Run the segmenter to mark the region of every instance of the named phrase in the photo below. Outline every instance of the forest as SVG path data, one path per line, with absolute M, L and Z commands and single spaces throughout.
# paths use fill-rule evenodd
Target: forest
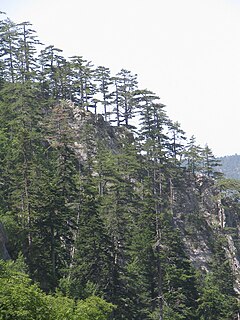
M 2 12 L 0 26 L 0 221 L 4 227 L 7 239 L 6 244 L 7 253 L 0 262 L 0 319 L 29 320 L 33 319 L 104 320 L 148 320 L 217 320 L 239 319 L 238 309 L 239 281 L 238 268 L 234 268 L 240 259 L 239 235 L 240 227 L 240 181 L 228 179 L 218 170 L 220 162 L 213 154 L 209 146 L 199 146 L 193 135 L 189 140 L 179 123 L 168 118 L 165 106 L 154 92 L 138 87 L 137 75 L 123 69 L 113 76 L 108 67 L 98 66 L 80 56 L 63 57 L 62 50 L 51 45 L 45 47 L 40 41 L 30 22 L 14 23 Z
M 224 173 L 225 177 L 232 179 L 236 179 L 239 180 L 240 178 L 240 155 L 234 154 L 236 155 L 232 155 L 221 157 L 219 158 L 221 166 L 219 167 L 219 171 L 223 173 Z

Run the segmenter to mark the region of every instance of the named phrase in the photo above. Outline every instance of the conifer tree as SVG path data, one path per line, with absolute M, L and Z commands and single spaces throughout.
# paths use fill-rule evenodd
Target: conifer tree
M 182 156 L 183 156 L 184 145 L 185 139 L 186 141 L 185 133 L 181 128 L 180 124 L 179 122 L 175 122 L 169 121 L 168 128 L 169 126 L 170 142 L 168 146 L 168 147 L 170 155 L 174 160 L 175 164 L 177 164 L 177 162 L 181 163 Z
M 36 47 L 40 42 L 35 34 L 37 32 L 31 28 L 31 22 L 23 22 L 17 25 L 19 39 L 18 37 L 17 59 L 17 64 L 19 72 L 19 80 L 23 83 L 31 79 L 36 79 L 36 66 L 37 68 L 36 53 L 37 49 Z
M 14 83 L 17 79 L 17 54 L 18 42 L 17 44 L 18 36 L 18 31 L 15 23 L 14 23 L 8 18 L 4 20 L 1 20 L 0 31 L 1 36 L 0 39 L 1 60 L 2 68 L 2 74 L 5 80 Z
M 186 163 L 187 169 L 191 174 L 195 175 L 198 173 L 202 172 L 202 148 L 198 145 L 196 145 L 196 138 L 193 136 L 192 136 L 189 141 L 187 145 L 184 153 L 185 159 L 183 160 L 185 165 L 185 161 Z
M 212 152 L 212 150 L 206 145 L 202 152 L 203 160 L 203 172 L 209 177 L 214 177 L 212 178 L 221 177 L 222 175 L 222 174 L 216 170 L 214 170 L 215 168 L 220 166 L 220 160 L 216 159 Z
M 151 288 L 151 299 L 157 303 L 152 305 L 152 310 L 158 307 L 159 319 L 163 320 L 163 278 L 162 261 L 160 255 L 160 246 L 162 234 L 161 227 L 160 216 L 164 209 L 164 205 L 163 201 L 164 197 L 163 190 L 165 182 L 163 167 L 165 161 L 166 155 L 164 146 L 166 137 L 164 133 L 164 128 L 167 119 L 163 109 L 163 105 L 152 102 L 157 99 L 151 92 L 144 91 L 143 94 L 143 98 L 140 111 L 140 140 L 142 145 L 142 149 L 146 154 L 144 157 L 143 186 L 143 191 L 151 200 L 151 204 L 148 208 L 150 220 L 148 225 L 152 228 L 151 232 L 152 236 L 152 243 L 154 243 L 154 250 L 152 253 L 154 260 L 152 279 L 156 278 L 156 285 Z
M 45 241 L 49 242 L 49 256 L 51 264 L 51 276 L 53 285 L 56 285 L 60 277 L 64 275 L 64 269 L 70 265 L 71 259 L 71 252 L 73 244 L 73 231 L 76 226 L 76 206 L 77 191 L 76 178 L 77 172 L 76 159 L 73 150 L 73 132 L 70 125 L 72 118 L 72 111 L 67 102 L 62 102 L 54 107 L 49 117 L 46 129 L 48 141 L 50 142 L 49 148 L 46 150 L 48 159 L 48 175 L 51 176 L 51 182 L 47 191 L 48 200 L 45 205 L 45 212 L 42 213 L 46 216 L 41 216 L 41 220 L 44 220 L 46 224 L 40 224 L 47 231 Z M 38 222 L 41 223 L 40 219 Z
M 110 120 L 111 110 L 109 109 L 112 103 L 113 93 L 109 91 L 109 86 L 110 88 L 113 84 L 110 73 L 110 69 L 102 66 L 99 66 L 95 71 L 94 77 L 96 82 L 99 83 L 98 91 L 101 93 L 101 99 L 99 99 L 103 107 L 104 120 L 106 121 Z
M 12 179 L 8 182 L 6 182 L 6 189 L 9 192 L 7 197 L 11 199 L 11 210 L 15 209 L 16 218 L 28 234 L 28 245 L 31 245 L 30 225 L 31 227 L 31 207 L 30 203 L 31 191 L 31 177 L 36 170 L 36 164 L 38 151 L 38 147 L 40 143 L 39 127 L 38 123 L 39 119 L 39 111 L 37 102 L 35 98 L 39 95 L 37 89 L 32 86 L 28 83 L 16 83 L 12 84 L 6 84 L 2 92 L 3 98 L 1 111 L 3 116 L 3 127 L 5 132 L 5 136 L 8 142 L 9 146 L 5 155 L 4 175 L 12 175 Z
M 74 253 L 69 271 L 68 285 L 71 296 L 79 298 L 85 298 L 92 294 L 103 295 L 107 298 L 111 300 L 112 290 L 113 275 L 112 272 L 112 254 L 111 243 L 106 232 L 102 219 L 99 214 L 98 210 L 97 191 L 91 176 L 82 177 L 80 200 L 79 217 L 76 225 L 77 231 L 74 247 L 75 248 Z
M 199 308 L 198 310 L 200 319 L 204 320 L 207 319 L 233 319 L 237 318 L 238 311 L 237 306 L 236 292 L 234 290 L 234 281 L 233 272 L 231 268 L 224 249 L 223 239 L 219 235 L 216 237 L 216 241 L 213 246 L 213 253 L 214 253 L 211 265 L 211 270 L 206 276 L 203 283 L 201 295 L 199 299 Z
M 41 87 L 42 94 L 44 99 L 59 99 L 64 98 L 63 92 L 67 90 L 64 87 L 62 73 L 63 75 L 65 70 L 66 62 L 64 58 L 61 54 L 62 50 L 54 47 L 53 45 L 51 45 L 42 50 L 41 50 L 40 54 L 38 58 L 40 68 L 39 71 L 38 76 Z
M 30 292 L 47 302 L 52 301 L 54 311 L 60 302 L 68 306 L 69 314 L 57 312 L 57 316 L 91 317 L 105 317 L 94 304 L 101 305 L 108 315 L 112 309 L 92 294 L 103 296 L 117 306 L 112 315 L 111 319 L 142 320 L 151 319 L 166 320 L 233 319 L 237 315 L 236 298 L 233 274 L 220 233 L 228 232 L 227 228 L 215 232 L 211 244 L 213 258 L 209 273 L 200 275 L 199 283 L 188 258 L 177 227 L 179 223 L 179 208 L 186 205 L 175 196 L 175 188 L 185 187 L 193 192 L 203 180 L 213 183 L 218 174 L 215 169 L 219 164 L 207 145 L 204 149 L 197 145 L 193 136 L 185 147 L 185 135 L 179 124 L 170 120 L 165 111 L 165 107 L 152 91 L 137 89 L 137 76 L 123 69 L 112 79 L 109 69 L 102 66 L 94 69 L 92 63 L 77 55 L 68 60 L 62 56 L 62 50 L 51 46 L 44 48 L 36 60 L 37 47 L 40 43 L 29 22 L 17 24 L 7 19 L 0 21 L 0 218 L 6 227 L 10 240 L 8 245 L 10 254 L 14 259 L 22 252 L 32 279 L 38 282 L 44 291 L 53 291 L 60 288 L 63 293 L 75 299 L 88 298 L 76 304 L 71 299 L 48 297 L 32 286 L 26 291 L 27 282 L 23 282 L 22 292 Z M 230 222 L 231 226 L 236 227 L 239 204 L 239 187 L 236 181 L 223 180 L 218 182 L 221 193 L 221 204 L 231 209 L 227 219 L 231 221 L 231 213 L 237 219 Z M 3 292 L 9 293 L 5 277 L 2 297 L 7 301 Z M 232 239 L 237 247 L 237 232 Z M 111 127 L 108 120 L 118 126 Z M 7 269 L 1 264 L 0 271 Z M 16 291 L 18 285 L 10 288 Z M 85 309 L 90 308 L 91 316 Z M 104 116 L 96 115 L 100 111 Z
M 123 125 L 130 129 L 131 125 L 130 120 L 135 117 L 135 113 L 133 99 L 133 93 L 137 86 L 137 75 L 132 75 L 130 71 L 123 69 L 113 78 L 115 82 L 115 106 L 113 110 L 116 115 L 115 121 L 117 122 L 117 126 Z
M 75 225 L 73 251 L 66 281 L 65 290 L 68 290 L 71 296 L 76 297 L 87 297 L 92 294 L 104 295 L 107 299 L 112 299 L 113 289 L 113 248 L 101 213 L 99 199 L 99 188 L 96 176 L 95 167 L 97 147 L 94 139 L 95 135 L 95 122 L 91 123 L 94 118 L 90 116 L 80 129 L 79 138 L 85 153 L 85 161 L 83 162 L 79 158 L 78 171 L 76 178 L 79 191 L 76 200 L 78 203 L 78 208 L 77 217 Z
M 88 112 L 92 108 L 90 107 L 97 108 L 93 99 L 96 92 L 96 85 L 93 80 L 94 72 L 92 63 L 84 59 L 80 56 L 72 56 L 70 62 L 72 72 L 73 90 L 72 100 L 78 104 L 81 108 L 85 108 Z
M 129 247 L 132 241 L 132 235 L 131 233 L 136 226 L 136 215 L 138 203 L 137 201 L 138 197 L 136 188 L 139 166 L 137 156 L 137 150 L 134 144 L 132 135 L 125 128 L 118 128 L 118 150 L 116 154 L 111 151 L 106 149 L 103 144 L 99 143 L 97 157 L 96 169 L 97 171 L 97 180 L 99 184 L 99 195 L 100 213 L 105 223 L 106 229 L 112 244 L 113 264 L 113 298 L 112 302 L 118 306 L 115 312 L 115 318 L 120 319 L 122 314 L 127 319 L 135 319 L 136 307 L 133 302 L 137 300 L 132 296 L 136 294 L 131 290 L 128 266 L 130 260 Z

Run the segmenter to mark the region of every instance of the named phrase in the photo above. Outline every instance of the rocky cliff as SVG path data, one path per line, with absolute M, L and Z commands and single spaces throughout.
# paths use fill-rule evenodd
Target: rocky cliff
M 216 180 L 205 175 L 201 174 L 194 176 L 187 172 L 180 185 L 174 186 L 173 191 L 172 211 L 175 227 L 179 230 L 185 246 L 185 250 L 194 267 L 199 270 L 205 273 L 210 271 L 216 243 L 217 239 L 220 239 L 236 278 L 235 285 L 236 292 L 240 294 L 240 244 L 239 240 L 240 234 L 240 214 L 239 201 L 240 189 L 236 192 L 236 185 L 229 184 L 222 187 L 220 183 Z M 95 139 L 97 138 L 103 141 L 105 145 L 115 153 L 118 153 L 118 144 L 121 139 L 121 134 L 126 134 L 127 130 L 123 127 L 115 127 L 104 121 L 102 115 L 95 115 L 90 112 L 82 110 L 70 103 L 69 106 L 73 113 L 71 124 L 76 136 L 75 149 L 80 159 L 85 160 L 86 156 L 85 146 L 77 141 L 82 141 L 81 132 L 85 132 L 87 126 L 90 124 L 94 129 L 92 133 Z M 132 133 L 129 132 L 129 136 L 134 139 Z
M 240 185 L 234 185 L 230 183 L 222 183 L 203 174 L 193 174 L 188 171 L 181 170 L 181 178 L 176 180 L 172 185 L 171 204 L 174 225 L 179 230 L 187 255 L 195 268 L 201 270 L 204 274 L 211 270 L 213 257 L 215 252 L 216 243 L 221 238 L 221 245 L 224 249 L 236 278 L 235 285 L 236 292 L 240 293 L 240 276 L 239 272 L 240 260 L 240 247 L 239 243 L 240 227 L 240 210 L 239 206 L 240 192 Z M 115 127 L 104 121 L 102 115 L 96 115 L 74 106 L 72 103 L 68 103 L 67 108 L 65 104 L 63 108 L 67 109 L 69 116 L 66 128 L 68 134 L 74 136 L 74 142 L 72 146 L 80 164 L 84 164 L 88 156 L 87 154 L 89 145 L 92 142 L 92 149 L 96 148 L 96 140 L 101 141 L 113 154 L 118 152 L 119 145 L 122 136 L 128 135 L 128 140 L 134 140 L 134 134 L 123 127 Z M 3 259 L 10 259 L 6 246 L 7 239 L 2 224 L 0 224 L 0 257 Z M 65 111 L 58 108 L 55 112 L 62 115 Z M 49 144 L 56 144 L 56 140 L 52 139 Z M 91 153 L 94 155 L 96 150 Z
M 175 225 L 180 230 L 187 254 L 195 267 L 205 272 L 211 271 L 211 264 L 215 246 L 217 239 L 221 239 L 222 244 L 233 270 L 234 275 L 236 276 L 235 287 L 236 292 L 240 293 L 240 248 L 239 244 L 240 228 L 240 221 L 239 208 L 237 205 L 239 199 L 229 196 L 231 185 L 227 192 L 223 192 L 216 181 L 205 176 L 200 176 L 196 179 L 192 179 L 191 183 L 176 190 L 175 194 L 174 209 L 173 207 Z
M 211 265 L 214 253 L 216 240 L 220 238 L 228 259 L 232 267 L 234 275 L 236 276 L 235 287 L 236 292 L 240 294 L 240 244 L 239 240 L 240 232 L 240 208 L 238 207 L 240 191 L 236 191 L 236 185 L 232 186 L 232 184 L 222 187 L 220 183 L 216 180 L 205 175 L 201 174 L 194 176 L 186 174 L 180 185 L 176 185 L 173 189 L 173 199 L 172 212 L 175 226 L 180 232 L 183 241 L 185 245 L 185 250 L 194 267 L 203 272 L 209 272 L 211 269 Z M 118 142 L 122 133 L 126 134 L 126 129 L 123 127 L 115 127 L 104 121 L 102 115 L 95 115 L 75 107 L 70 103 L 70 107 L 73 111 L 73 116 L 72 127 L 76 133 L 77 141 L 82 140 L 81 133 L 86 126 L 90 124 L 94 127 L 93 136 L 101 139 L 107 147 L 115 153 L 118 153 Z M 86 155 L 82 144 L 75 142 L 75 149 L 79 157 L 84 161 Z M 129 132 L 129 136 L 134 139 L 132 133 Z

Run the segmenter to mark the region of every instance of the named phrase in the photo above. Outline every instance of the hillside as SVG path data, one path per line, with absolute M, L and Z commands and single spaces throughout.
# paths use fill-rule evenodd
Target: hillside
M 0 252 L 5 262 L 1 261 L 0 276 L 0 316 L 16 319 L 32 318 L 37 315 L 39 319 L 73 319 L 83 320 L 106 319 L 145 320 L 149 319 L 170 320 L 217 320 L 236 319 L 238 315 L 239 275 L 240 252 L 239 241 L 240 224 L 239 215 L 240 184 L 234 180 L 224 179 L 217 170 L 219 163 L 208 146 L 198 146 L 194 137 L 187 139 L 178 122 L 174 122 L 168 117 L 166 109 L 157 95 L 150 91 L 138 87 L 137 76 L 124 69 L 114 76 L 107 67 L 96 67 L 82 57 L 63 58 L 61 50 L 51 46 L 42 49 L 38 56 L 36 48 L 39 42 L 29 23 L 15 24 L 9 20 L 4 20 L 0 23 L 3 40 L 1 44 L 0 115 Z
M 238 179 L 239 181 L 240 177 L 240 155 L 235 154 L 235 155 L 221 157 L 221 158 L 218 159 L 221 161 L 222 166 L 220 167 L 220 171 L 224 173 L 224 174 L 227 178 Z

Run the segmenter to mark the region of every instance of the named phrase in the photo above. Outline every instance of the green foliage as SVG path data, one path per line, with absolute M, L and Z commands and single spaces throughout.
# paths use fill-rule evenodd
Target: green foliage
M 32 283 L 29 277 L 18 269 L 22 269 L 22 262 L 18 261 L 18 263 L 9 262 L 7 263 L 0 260 L 0 319 L 5 320 L 9 319 L 16 320 L 69 320 L 93 320 L 97 319 L 102 320 L 107 320 L 114 309 L 113 305 L 96 296 L 92 296 L 85 300 L 80 300 L 75 303 L 75 301 L 59 294 L 54 295 L 47 295 L 39 289 L 37 285 Z
M 202 152 L 203 154 L 203 172 L 209 177 L 218 178 L 220 178 L 224 175 L 220 172 L 219 172 L 218 168 L 221 164 L 220 160 L 216 158 L 215 157 L 212 152 L 210 148 L 206 145 Z
M 36 46 L 40 44 L 28 22 L 16 24 L 6 18 L 0 22 L 0 219 L 6 229 L 9 240 L 7 244 L 10 255 L 16 262 L 0 263 L 0 319 L 82 319 L 145 320 L 149 319 L 180 320 L 230 319 L 236 312 L 236 296 L 233 288 L 234 276 L 225 253 L 226 244 L 218 235 L 227 233 L 230 229 L 216 230 L 211 226 L 200 212 L 208 198 L 204 188 L 211 182 L 213 188 L 227 213 L 227 227 L 236 228 L 238 223 L 229 223 L 233 215 L 238 222 L 240 188 L 238 181 L 222 179 L 215 183 L 219 175 L 216 170 L 218 163 L 208 146 L 201 148 L 193 136 L 186 145 L 185 136 L 178 122 L 173 123 L 168 117 L 164 106 L 152 91 L 138 89 L 137 76 L 123 69 L 113 78 L 109 69 L 104 67 L 94 68 L 93 64 L 78 55 L 67 60 L 62 55 L 62 50 L 51 45 L 43 49 L 37 57 Z M 209 230 L 213 260 L 209 268 L 213 271 L 198 281 L 195 270 L 187 256 L 181 233 L 186 233 L 187 229 L 192 237 L 202 230 Z M 216 203 L 206 208 L 209 213 L 215 211 Z M 237 243 L 237 231 L 233 240 Z
M 111 250 L 110 242 L 107 235 L 101 218 L 97 210 L 95 198 L 95 191 L 90 184 L 90 180 L 88 180 L 88 185 L 82 186 L 81 212 L 80 213 L 78 223 L 78 231 L 76 235 L 75 250 L 69 277 L 70 281 L 70 291 L 72 296 L 76 297 L 85 298 L 89 296 L 89 290 L 92 284 L 94 292 L 91 292 L 92 295 L 95 291 L 100 294 L 105 293 L 110 289 L 106 287 L 106 283 L 111 280 L 111 267 L 112 259 L 110 254 Z
M 108 319 L 111 314 L 114 307 L 111 303 L 107 303 L 100 298 L 95 296 L 92 296 L 83 301 L 79 301 L 77 304 L 75 312 L 74 320 L 104 320 Z
M 45 298 L 45 294 L 41 292 L 39 288 L 35 285 L 30 283 L 32 282 L 27 275 L 17 271 L 13 263 L 14 262 L 6 263 L 0 260 L 0 319 L 10 319 L 23 320 L 28 319 L 32 320 L 37 319 L 49 319 L 48 316 L 50 308 L 46 302 Z
M 188 145 L 186 146 L 185 155 L 184 153 L 185 160 L 184 165 L 186 165 L 187 169 L 190 173 L 194 175 L 198 174 L 202 171 L 203 167 L 202 160 L 203 162 L 202 149 L 199 145 L 196 145 L 196 138 L 193 136 L 192 136 L 189 141 Z
M 47 295 L 45 296 L 46 302 L 50 309 L 49 315 L 49 319 L 63 320 L 71 320 L 75 319 L 75 308 L 76 306 L 75 301 L 69 298 L 63 296 L 59 294 L 54 294 L 56 295 Z
M 229 319 L 233 319 L 237 312 L 237 302 L 234 296 L 230 296 L 221 292 L 220 288 L 216 283 L 216 278 L 209 274 L 206 278 L 202 292 L 198 302 L 199 304 L 198 310 L 199 316 L 201 320 L 213 320 L 217 319 L 222 320 Z

